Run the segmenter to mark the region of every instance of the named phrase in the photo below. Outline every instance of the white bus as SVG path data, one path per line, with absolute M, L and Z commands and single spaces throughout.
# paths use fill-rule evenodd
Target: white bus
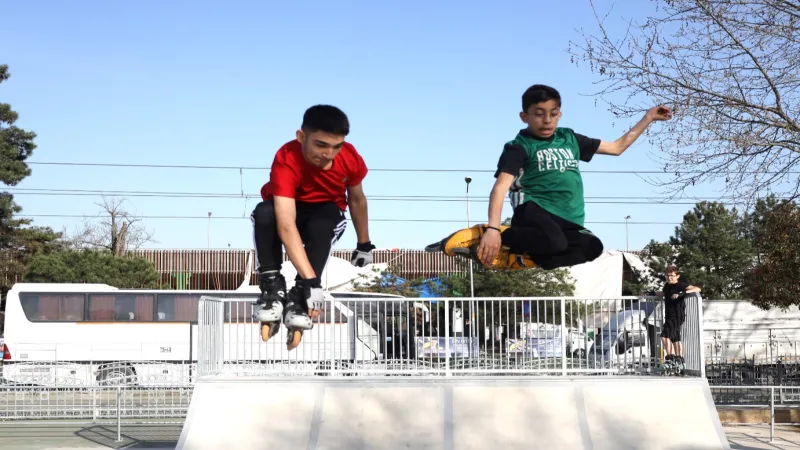
M 253 303 L 259 294 L 258 286 L 248 286 L 235 291 L 195 291 L 120 289 L 104 284 L 74 284 L 18 283 L 7 294 L 1 382 L 9 384 L 46 385 L 134 384 L 144 386 L 150 385 L 183 384 L 190 382 L 198 348 L 198 301 L 202 295 L 243 301 L 226 303 L 225 332 L 236 335 L 236 348 L 226 348 L 226 361 L 245 364 L 257 363 L 286 370 L 330 368 L 332 364 L 407 358 L 408 345 L 398 351 L 392 341 L 409 316 L 409 310 L 424 320 L 430 321 L 429 309 L 420 302 L 409 302 L 402 296 L 351 292 L 325 292 L 327 301 L 312 330 L 305 333 L 299 347 L 291 351 L 286 350 L 286 328 L 266 343 L 261 342 L 259 323 L 253 320 Z

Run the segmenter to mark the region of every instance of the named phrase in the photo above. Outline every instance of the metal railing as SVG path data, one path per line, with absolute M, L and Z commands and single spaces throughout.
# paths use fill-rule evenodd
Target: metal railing
M 800 388 L 789 388 L 782 386 L 710 386 L 715 405 L 718 406 L 756 408 L 769 408 L 770 414 L 769 427 L 770 425 L 770 442 L 774 441 L 775 412 L 776 404 L 776 390 L 778 395 L 777 400 L 777 407 L 794 408 L 800 407 Z M 757 395 L 736 393 L 731 395 L 734 391 L 757 391 Z M 735 401 L 727 401 L 730 397 L 735 398 Z M 765 402 L 764 396 L 769 395 Z
M 182 425 L 188 411 L 193 388 L 184 386 L 138 388 L 125 386 L 99 386 L 64 388 L 29 386 L 0 386 L 0 426 L 17 426 L 21 424 L 31 424 L 44 421 L 49 425 L 64 423 L 72 425 L 91 424 L 114 424 L 116 428 L 116 443 L 123 442 L 122 426 L 151 424 L 166 425 Z
M 188 411 L 193 388 L 184 386 L 139 388 L 122 386 L 100 386 L 65 388 L 26 386 L 22 387 L 0 386 L 0 425 L 17 425 L 45 421 L 49 426 L 64 422 L 71 425 L 88 424 L 114 424 L 116 428 L 116 442 L 123 442 L 122 433 L 123 425 L 157 424 L 162 425 L 170 424 L 181 425 Z
M 222 359 L 222 341 L 223 337 L 219 334 L 223 330 L 217 324 L 223 324 L 225 317 L 225 308 L 224 300 L 202 296 L 198 306 L 198 324 L 209 324 L 205 326 L 198 326 L 198 347 L 204 350 L 197 355 L 198 373 L 215 373 L 222 369 L 219 365 Z
M 188 408 L 193 388 L 185 386 L 168 386 L 156 388 L 146 388 L 123 386 L 99 386 L 67 388 L 62 387 L 14 386 L 0 386 L 0 421 L 15 420 L 84 420 L 93 422 L 119 418 L 129 420 L 135 419 L 176 418 L 184 417 Z
M 361 375 L 449 376 L 526 374 L 555 376 L 578 375 L 647 375 L 655 373 L 662 359 L 661 330 L 665 319 L 661 298 L 626 297 L 610 298 L 378 298 L 328 299 L 312 330 L 305 332 L 301 344 L 290 352 L 286 347 L 286 327 L 267 342 L 262 342 L 259 323 L 255 318 L 254 299 L 232 299 L 202 296 L 198 316 L 198 376 L 206 378 L 224 376 L 277 376 L 301 374 L 352 376 Z M 686 296 L 687 314 L 682 329 L 687 374 L 701 377 L 704 372 L 700 296 Z
M 681 327 L 682 352 L 688 369 L 701 377 L 705 377 L 705 364 L 703 338 L 704 340 L 702 298 L 699 293 L 691 293 L 686 295 L 684 301 L 686 313 L 686 319 Z
M 767 386 L 771 385 L 782 386 L 800 386 L 800 359 L 790 355 L 785 356 L 717 359 L 712 357 L 706 357 L 706 378 L 711 385 L 724 386 Z
M 191 386 L 197 373 L 196 363 L 184 360 L 121 360 L 113 361 L 75 360 L 52 358 L 54 359 L 43 359 L 7 361 L 0 365 L 0 386 L 26 386 L 76 387 L 111 386 L 117 385 L 160 388 L 166 386 Z

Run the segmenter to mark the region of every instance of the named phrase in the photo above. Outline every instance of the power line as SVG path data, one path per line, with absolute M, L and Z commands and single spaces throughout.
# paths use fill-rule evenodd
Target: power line
M 155 219 L 178 220 L 250 220 L 249 216 L 163 216 L 160 215 L 156 216 L 136 216 L 137 219 Z M 464 220 L 448 219 L 393 219 L 369 218 L 369 222 L 416 222 L 439 223 L 464 223 Z M 14 217 L 25 218 L 76 218 L 85 219 L 102 216 L 100 213 L 93 216 L 83 215 L 59 214 L 21 214 Z M 623 221 L 587 221 L 586 224 L 619 225 L 623 225 L 627 223 L 629 225 L 679 225 L 679 223 L 671 222 L 637 222 L 631 221 L 627 222 Z
M 15 195 L 62 196 L 115 196 L 138 197 L 177 198 L 211 198 L 234 199 L 261 199 L 261 194 L 189 192 L 153 191 L 128 191 L 48 188 L 5 188 Z M 722 203 L 739 203 L 732 197 L 696 197 L 688 199 L 693 201 L 675 201 L 665 197 L 629 196 L 585 196 L 587 204 L 635 204 L 694 205 L 699 201 L 716 201 Z M 466 198 L 458 196 L 410 195 L 368 195 L 368 200 L 373 201 L 443 202 L 464 202 Z M 471 198 L 470 202 L 489 203 L 489 198 Z
M 75 166 L 96 167 L 109 167 L 132 168 L 187 169 L 224 170 L 269 170 L 271 166 L 237 166 L 203 165 L 159 164 L 109 163 L 61 162 L 47 161 L 29 161 L 25 164 L 35 165 Z M 403 172 L 422 173 L 426 172 L 439 173 L 462 173 L 466 172 L 475 173 L 494 173 L 496 169 L 424 169 L 402 168 L 370 168 L 369 170 L 375 172 Z M 718 171 L 714 172 L 704 171 L 690 171 L 680 170 L 684 174 L 754 174 L 758 173 L 769 174 L 800 174 L 800 171 Z M 585 173 L 616 174 L 668 174 L 673 172 L 653 170 L 603 170 L 587 169 L 580 172 Z

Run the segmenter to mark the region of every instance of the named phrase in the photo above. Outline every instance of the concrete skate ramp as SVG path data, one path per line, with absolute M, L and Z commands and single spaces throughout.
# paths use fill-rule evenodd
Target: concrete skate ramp
M 554 379 L 500 377 L 462 378 L 442 379 L 393 378 L 332 380 L 300 378 L 197 382 L 177 449 L 208 449 L 342 449 L 443 449 L 448 450 L 525 449 L 570 450 L 579 449 L 612 450 L 635 449 L 705 450 L 729 448 L 713 404 L 707 382 L 702 379 L 599 377 Z

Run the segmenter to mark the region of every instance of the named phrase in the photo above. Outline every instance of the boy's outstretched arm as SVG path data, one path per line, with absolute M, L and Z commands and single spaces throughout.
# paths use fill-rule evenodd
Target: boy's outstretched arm
M 282 242 L 286 249 L 289 259 L 294 266 L 301 277 L 306 280 L 318 277 L 309 261 L 305 251 L 304 245 L 296 225 L 296 206 L 295 199 L 275 195 L 274 200 L 275 213 L 277 224 L 278 234 Z
M 500 172 L 491 191 L 488 212 L 489 219 L 488 224 L 491 228 L 487 229 L 481 240 L 478 249 L 478 258 L 485 264 L 490 264 L 499 253 L 502 243 L 500 232 L 498 231 L 501 224 L 501 216 L 505 198 L 508 191 L 516 176 L 504 172 Z
M 351 256 L 351 263 L 357 267 L 363 267 L 373 263 L 372 252 L 376 247 L 370 241 L 368 222 L 368 214 L 367 199 L 363 191 L 363 185 L 359 184 L 348 188 L 348 200 L 351 216 L 355 229 L 357 237 L 357 245 Z
M 356 232 L 358 244 L 370 242 L 368 223 L 368 212 L 367 199 L 364 193 L 362 184 L 347 188 L 348 196 L 348 204 L 352 221 Z
M 626 133 L 618 139 L 612 142 L 602 140 L 596 153 L 601 154 L 616 156 L 620 155 L 637 140 L 639 136 L 643 133 L 652 122 L 657 121 L 670 120 L 672 117 L 672 112 L 667 106 L 661 105 L 650 109 L 638 123 Z

